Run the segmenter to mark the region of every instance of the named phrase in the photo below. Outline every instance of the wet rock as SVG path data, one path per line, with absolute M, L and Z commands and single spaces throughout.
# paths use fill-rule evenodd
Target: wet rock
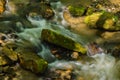
M 40 7 L 38 11 L 40 11 L 40 13 L 44 18 L 49 19 L 54 16 L 54 13 L 50 5 L 50 3 L 46 2 L 41 2 L 39 5 Z
M 95 12 L 95 8 L 91 7 L 88 7 L 86 13 L 84 14 L 89 15 L 90 15 Z
M 79 54 L 81 53 L 77 52 L 75 53 L 78 53 L 78 56 L 76 54 L 73 59 L 73 55 L 72 55 L 74 52 L 74 51 L 61 47 L 50 43 L 43 41 L 46 43 L 47 43 L 47 44 L 49 47 L 51 52 L 57 59 L 61 60 L 65 59 L 63 60 L 73 60 L 74 58 L 79 56 Z
M 31 71 L 35 73 L 42 73 L 46 70 L 48 63 L 39 56 L 37 54 L 27 51 L 21 51 L 23 52 L 19 52 L 18 56 L 20 61 L 20 65 L 24 68 Z
M 114 16 L 114 14 L 108 12 L 104 12 L 100 17 L 97 22 L 96 25 L 98 28 L 102 28 L 106 30 L 112 31 L 116 30 L 114 31 L 120 30 L 120 27 L 115 25 L 114 26 L 115 22 L 119 21 L 117 20 L 117 16 Z
M 23 24 L 22 21 L 18 20 L 16 21 L 15 19 L 11 20 L 13 19 L 9 20 L 7 20 L 7 17 L 6 19 L 0 22 L 0 26 L 1 24 L 0 28 L 0 32 L 7 34 L 9 33 L 22 32 L 24 28 L 24 26 L 28 27 L 27 22 L 25 22 L 25 20 Z M 32 27 L 30 25 L 29 23 L 29 27 Z M 0 19 L 1 19 L 1 18 L 0 17 Z
M 93 43 L 88 44 L 87 49 L 87 51 L 88 49 L 87 54 L 90 56 L 97 54 L 101 54 L 105 52 L 104 51 L 97 43 L 93 42 Z
M 68 9 L 72 16 L 74 17 L 83 16 L 85 12 L 85 7 L 80 6 L 76 7 L 72 6 L 68 6 Z
M 71 50 L 81 52 L 82 54 L 86 53 L 86 50 L 84 46 L 83 48 L 83 45 L 75 41 L 68 37 L 56 32 L 52 30 L 47 29 L 43 29 L 45 30 L 42 30 L 41 37 L 41 39 L 46 41 L 60 46 Z
M 2 49 L 2 53 L 8 57 L 8 58 L 14 62 L 18 60 L 17 52 L 13 51 L 13 50 L 6 47 L 3 47 Z
M 13 64 L 13 63 L 18 61 L 17 52 L 14 51 L 13 48 L 8 47 L 8 43 L 6 43 L 0 47 L 1 48 L 0 53 L 1 51 L 0 55 L 1 59 L 0 58 L 0 62 L 2 62 L 2 65 L 6 65 Z
M 88 26 L 93 27 L 95 27 L 96 23 L 101 15 L 102 15 L 102 12 L 98 12 L 94 13 L 90 15 L 85 17 L 85 22 Z
M 6 56 L 1 54 L 0 55 L 0 66 L 2 66 L 11 64 L 12 61 Z

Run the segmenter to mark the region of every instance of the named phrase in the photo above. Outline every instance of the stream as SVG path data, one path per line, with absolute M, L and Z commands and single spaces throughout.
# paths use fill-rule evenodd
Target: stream
M 66 36 L 68 36 L 72 38 L 74 40 L 81 43 L 85 46 L 87 46 L 91 41 L 86 38 L 85 36 L 78 34 L 74 33 L 68 29 L 69 24 L 65 20 L 63 16 L 63 13 L 66 7 L 65 5 L 58 1 L 59 2 L 51 2 L 52 7 L 55 13 L 55 15 L 53 19 L 51 20 L 46 20 L 40 17 L 41 16 L 37 16 L 31 17 L 32 16 L 27 16 L 27 18 L 33 25 L 37 26 L 36 28 L 22 29 L 21 27 L 21 29 L 23 32 L 17 34 L 19 37 L 18 43 L 21 45 L 25 44 L 22 42 L 28 41 L 28 46 L 34 46 L 36 47 L 38 51 L 37 54 L 39 55 L 49 63 L 48 66 L 48 67 L 50 71 L 59 70 L 68 70 L 68 69 L 72 70 L 72 74 L 74 74 L 75 78 L 73 79 L 64 79 L 65 76 L 66 78 L 66 75 L 60 76 L 61 80 L 120 80 L 120 61 L 118 60 L 114 57 L 109 54 L 105 54 L 105 52 L 100 52 L 102 53 L 91 56 L 87 55 L 85 59 L 77 60 L 78 61 L 59 60 L 51 53 L 49 48 L 48 45 L 42 43 L 40 39 L 41 39 L 41 31 L 44 29 L 49 29 L 54 30 Z M 40 78 L 38 79 L 41 80 L 45 80 L 41 78 Z M 23 25 L 19 24 L 17 25 L 21 26 Z M 45 79 L 47 80 L 53 80 L 51 79 Z

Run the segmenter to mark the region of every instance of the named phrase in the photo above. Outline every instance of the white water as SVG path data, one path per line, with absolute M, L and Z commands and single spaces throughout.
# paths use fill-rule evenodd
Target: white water
M 51 54 L 49 49 L 46 45 L 41 43 L 40 38 L 42 29 L 46 29 L 45 28 L 56 30 L 56 31 L 61 33 L 67 36 L 69 36 L 85 45 L 84 39 L 81 38 L 83 37 L 72 33 L 68 30 L 65 27 L 69 25 L 64 21 L 58 22 L 57 21 L 60 16 L 61 20 L 63 17 L 61 16 L 62 12 L 60 13 L 56 11 L 56 16 L 54 20 L 52 21 L 47 21 L 43 19 L 38 20 L 34 20 L 29 17 L 27 18 L 33 23 L 31 24 L 37 25 L 37 28 L 25 29 L 23 33 L 18 34 L 21 38 L 20 42 L 24 41 L 25 40 L 29 41 L 31 44 L 31 46 L 37 46 L 37 47 L 39 50 L 38 55 L 42 56 L 43 58 L 52 63 L 49 63 L 49 66 L 52 70 L 52 68 L 59 69 L 72 69 L 74 74 L 76 75 L 76 80 L 80 80 L 81 76 L 83 79 L 84 80 L 120 80 L 119 76 L 120 70 L 120 62 L 119 60 L 116 64 L 115 58 L 109 55 L 105 55 L 104 53 L 95 55 L 93 56 L 92 57 L 94 61 L 90 62 L 89 59 L 85 61 L 64 61 L 56 60 L 56 58 Z M 57 6 L 54 2 L 55 10 L 57 10 L 62 6 L 59 1 L 57 4 Z M 63 5 L 63 7 L 61 9 L 65 7 Z M 64 27 L 62 26 L 66 26 Z M 56 24 L 53 24 L 54 23 Z
M 119 72 L 120 68 L 120 61 L 116 63 L 115 60 L 115 58 L 109 55 L 102 54 L 98 54 L 94 56 L 93 57 L 94 61 L 90 62 L 88 58 L 88 61 L 84 62 L 86 61 L 81 62 L 83 61 L 57 61 L 53 63 L 49 64 L 50 68 L 53 69 L 51 68 L 58 70 L 56 69 L 68 70 L 66 69 L 71 69 L 73 70 L 73 74 L 77 75 L 76 76 L 76 80 L 81 80 L 82 77 L 82 80 L 120 80 L 120 70 Z

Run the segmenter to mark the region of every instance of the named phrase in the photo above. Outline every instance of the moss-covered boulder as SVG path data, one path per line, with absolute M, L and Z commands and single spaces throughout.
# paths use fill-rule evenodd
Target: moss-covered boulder
M 101 12 L 97 12 L 92 14 L 88 16 L 86 16 L 85 21 L 85 23 L 89 26 L 93 28 L 101 29 L 109 31 L 116 31 L 120 30 L 120 26 L 119 22 L 118 17 L 113 14 L 109 12 L 105 12 L 103 11 Z
M 8 64 L 8 60 L 9 62 L 10 60 L 9 65 L 11 61 L 13 63 L 14 62 L 18 62 L 20 65 L 21 66 L 26 69 L 31 71 L 35 73 L 40 73 L 44 72 L 47 67 L 48 63 L 34 52 L 35 51 L 31 50 L 27 47 L 27 49 L 24 47 L 22 47 L 16 43 L 8 43 L 10 44 L 6 44 L 2 49 L 2 55 L 5 55 L 3 56 L 2 56 L 0 60 L 2 60 L 2 64 L 0 65 L 4 65 Z
M 7 44 L 5 44 L 5 45 L 1 47 L 0 52 L 0 65 L 7 65 L 12 64 L 18 61 L 17 51 L 16 53 L 12 48 L 7 46 Z
M 98 20 L 103 13 L 101 12 L 97 12 L 95 13 L 94 13 L 90 15 L 86 16 L 84 21 L 88 26 L 96 28 L 96 24 Z
M 69 37 L 63 35 L 52 30 L 47 29 L 43 29 L 41 35 L 41 39 L 54 44 L 57 45 L 61 46 L 62 47 L 66 48 L 70 50 L 77 51 L 83 53 L 83 54 L 86 53 L 86 49 L 85 48 L 82 44 L 75 41 Z
M 41 57 L 34 53 L 29 51 L 22 51 L 22 52 L 19 52 L 18 56 L 20 61 L 20 64 L 24 68 L 28 70 L 29 70 L 35 73 L 43 73 L 45 71 L 48 65 L 48 63 L 43 59 Z M 22 53 L 23 52 L 23 53 Z
M 120 26 L 119 28 L 117 25 L 114 24 L 118 22 L 118 20 L 117 16 L 116 16 L 113 14 L 109 12 L 103 12 L 103 13 L 98 20 L 96 24 L 97 27 L 102 29 L 114 31 L 115 30 L 120 30 Z
M 75 17 L 81 16 L 84 15 L 85 11 L 85 7 L 79 6 L 76 7 L 72 6 L 68 6 L 68 9 L 72 16 Z

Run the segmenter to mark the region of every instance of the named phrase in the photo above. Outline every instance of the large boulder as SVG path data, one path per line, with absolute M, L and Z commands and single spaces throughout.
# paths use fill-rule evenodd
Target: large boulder
M 63 35 L 52 30 L 47 29 L 43 29 L 41 35 L 41 39 L 54 44 L 57 45 L 58 45 L 67 49 L 80 52 L 84 54 L 85 52 L 86 54 L 86 49 L 85 48 L 82 44 L 75 41 L 71 38 Z

